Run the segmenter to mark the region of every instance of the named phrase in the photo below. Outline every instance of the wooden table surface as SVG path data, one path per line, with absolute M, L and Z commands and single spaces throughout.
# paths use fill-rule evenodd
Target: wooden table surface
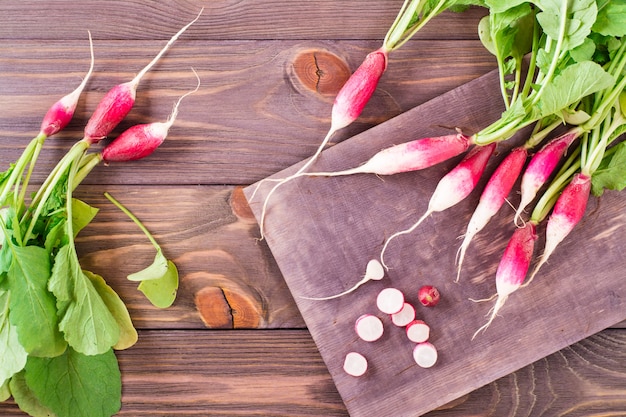
M 187 98 L 166 142 L 150 158 L 132 163 L 97 167 L 77 190 L 77 196 L 100 210 L 95 220 L 78 236 L 77 245 L 83 267 L 103 275 L 125 302 L 140 336 L 137 345 L 117 353 L 122 371 L 123 405 L 119 415 L 276 416 L 347 416 L 347 412 L 266 243 L 258 240 L 259 228 L 247 205 L 241 189 L 311 155 L 327 131 L 333 95 L 369 51 L 378 47 L 402 2 L 397 0 L 365 1 L 195 0 L 83 2 L 3 0 L 0 4 L 0 150 L 2 171 L 17 157 L 38 128 L 42 116 L 53 102 L 77 87 L 89 65 L 87 30 L 91 31 L 95 50 L 95 69 L 70 126 L 48 141 L 34 180 L 36 184 L 73 143 L 102 95 L 113 85 L 129 80 L 157 53 L 169 37 L 205 7 L 202 17 L 178 40 L 140 84 L 135 107 L 115 133 L 135 123 L 166 119 L 176 98 L 195 87 L 194 68 L 201 79 L 201 90 Z M 481 388 L 437 410 L 427 416 L 626 416 L 626 327 L 623 322 Z M 391 55 L 388 69 L 372 101 L 358 121 L 338 136 L 341 141 L 495 69 L 494 59 L 482 48 L 475 30 L 484 10 L 472 9 L 462 14 L 443 13 L 405 46 Z M 151 263 L 154 251 L 139 229 L 103 197 L 106 190 L 137 214 L 180 270 L 180 290 L 174 306 L 162 310 L 152 307 L 125 276 Z M 23 415 L 11 401 L 0 405 L 1 415 Z

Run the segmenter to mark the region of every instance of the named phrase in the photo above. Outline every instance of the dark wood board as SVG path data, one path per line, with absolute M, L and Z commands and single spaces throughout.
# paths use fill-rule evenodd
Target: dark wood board
M 626 223 L 622 196 L 609 192 L 599 199 L 591 198 L 585 218 L 558 249 L 532 285 L 513 294 L 491 327 L 472 341 L 472 335 L 485 321 L 492 302 L 478 303 L 469 300 L 486 298 L 495 293 L 494 277 L 497 263 L 513 229 L 511 208 L 505 207 L 471 245 L 460 283 L 454 283 L 456 249 L 479 193 L 443 213 L 434 213 L 412 234 L 396 239 L 385 256 L 391 269 L 381 282 L 370 282 L 348 296 L 328 301 L 312 301 L 301 298 L 332 295 L 352 286 L 363 275 L 368 259 L 378 257 L 385 237 L 410 226 L 422 215 L 437 181 L 459 159 L 455 159 L 427 170 L 382 178 L 367 174 L 340 178 L 306 178 L 286 184 L 274 193 L 264 226 L 265 237 L 351 416 L 418 416 L 591 335 L 626 318 L 626 283 L 623 278 L 624 253 L 620 250 L 605 250 L 623 245 L 620 236 Z M 425 136 L 447 134 L 457 127 L 470 134 L 497 119 L 502 110 L 496 75 L 492 72 L 326 150 L 314 166 L 318 171 L 339 170 L 362 163 L 377 151 L 390 145 Z M 409 302 L 416 304 L 417 289 L 424 284 L 436 284 L 444 298 L 435 309 L 418 308 L 418 316 L 428 322 L 433 330 L 431 340 L 439 350 L 439 361 L 434 368 L 420 369 L 411 357 L 413 344 L 376 309 L 375 297 L 383 287 L 397 287 L 405 293 Z M 369 343 L 359 340 L 353 330 L 354 321 L 363 313 L 378 314 L 384 321 L 386 334 L 377 342 Z M 349 377 L 341 370 L 345 354 L 353 349 L 362 353 L 371 361 L 368 373 L 360 378 Z M 525 131 L 500 146 L 488 169 L 487 175 L 510 146 L 524 139 Z M 249 204 L 258 220 L 267 185 L 266 184 Z M 535 255 L 541 252 L 544 230 L 540 226 Z M 274 176 L 283 177 L 297 169 L 298 164 Z M 244 190 L 249 201 L 254 185 Z M 516 204 L 516 193 L 510 200 Z

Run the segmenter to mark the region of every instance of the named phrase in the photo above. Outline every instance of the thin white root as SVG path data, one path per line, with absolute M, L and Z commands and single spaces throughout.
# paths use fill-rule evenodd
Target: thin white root
M 489 297 L 484 299 L 477 299 L 469 298 L 470 301 L 478 303 L 483 302 L 491 301 L 497 297 L 499 295 L 496 293 Z
M 553 251 L 549 249 L 545 251 L 544 252 L 539 261 L 535 267 L 533 271 L 527 280 L 521 285 L 521 289 L 529 285 L 535 277 L 539 270 L 548 260 L 552 252 Z
M 493 307 L 488 321 L 475 332 L 471 340 L 472 340 L 481 332 L 485 332 L 497 315 L 500 309 L 502 308 L 508 297 L 508 295 L 504 296 L 499 296 L 496 303 Z
M 310 297 L 300 296 L 300 298 L 317 301 L 321 301 L 328 300 L 340 297 L 348 294 L 352 292 L 362 285 L 371 280 L 381 280 L 384 276 L 384 271 L 381 264 L 377 260 L 373 259 L 368 262 L 366 269 L 365 276 L 351 288 L 340 293 L 331 296 L 323 297 Z
M 370 280 L 370 278 L 369 277 L 365 277 L 362 279 L 351 288 L 342 292 L 341 293 L 330 296 L 324 297 L 309 297 L 301 296 L 299 297 L 308 300 L 319 301 L 323 301 L 338 298 L 342 296 L 346 295 L 352 292 L 362 285 Z
M 466 252 L 474 235 L 469 232 L 465 234 L 464 239 L 460 247 L 458 248 L 455 260 L 457 264 L 457 276 L 454 282 L 459 282 L 463 263 Z
M 432 212 L 429 208 L 422 216 L 418 221 L 409 228 L 399 232 L 397 232 L 390 236 L 385 242 L 380 254 L 380 263 L 384 266 L 387 271 L 390 268 L 385 264 L 384 259 L 384 254 L 391 240 L 401 235 L 408 234 L 415 230 Z

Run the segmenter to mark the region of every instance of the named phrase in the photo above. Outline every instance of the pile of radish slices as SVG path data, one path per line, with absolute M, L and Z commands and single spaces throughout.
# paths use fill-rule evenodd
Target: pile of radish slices
M 393 287 L 387 287 L 379 292 L 376 299 L 376 303 L 378 310 L 388 316 L 393 324 L 398 327 L 404 327 L 407 338 L 410 342 L 415 343 L 413 351 L 413 357 L 418 366 L 425 368 L 430 368 L 437 362 L 438 354 L 434 345 L 428 341 L 430 336 L 430 327 L 422 320 L 416 318 L 416 308 L 411 304 L 407 302 L 402 291 Z M 366 313 L 357 318 L 354 328 L 359 338 L 366 342 L 373 342 L 379 340 L 384 335 L 384 323 L 376 314 Z M 343 368 L 347 374 L 357 377 L 364 375 L 368 368 L 368 359 L 360 353 L 352 350 L 345 357 Z M 421 304 L 428 307 L 434 306 L 439 302 L 440 294 L 435 287 L 427 285 L 420 288 L 418 292 L 418 298 Z

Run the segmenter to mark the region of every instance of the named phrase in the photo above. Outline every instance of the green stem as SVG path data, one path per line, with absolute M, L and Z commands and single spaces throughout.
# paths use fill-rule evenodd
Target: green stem
M 159 251 L 160 247 L 154 238 L 148 230 L 134 214 L 118 201 L 114 198 L 106 191 L 104 194 L 106 198 L 110 201 L 123 212 L 140 228 L 150 241 L 156 250 Z
M 37 154 L 36 149 L 42 146 L 47 136 L 41 133 L 31 140 L 16 163 L 8 179 L 2 186 L 0 197 L 0 207 L 4 205 L 7 197 L 9 193 L 23 173 L 27 163 L 31 161 L 31 167 L 35 162 L 33 155 Z
M 424 0 L 420 0 L 416 2 L 416 6 L 411 9 L 413 13 L 407 13 L 405 12 L 403 17 L 394 30 L 393 38 L 390 37 L 389 40 L 384 43 L 384 47 L 389 51 L 397 50 L 409 40 L 424 26 L 433 18 L 443 11 L 442 7 L 446 1 L 444 0 L 440 0 L 435 7 L 431 9 L 428 13 L 419 18 L 416 24 L 409 28 L 408 26 L 415 14 L 419 15 L 423 11 L 424 7 L 428 2 Z M 397 32 L 397 28 L 402 28 L 401 32 Z

